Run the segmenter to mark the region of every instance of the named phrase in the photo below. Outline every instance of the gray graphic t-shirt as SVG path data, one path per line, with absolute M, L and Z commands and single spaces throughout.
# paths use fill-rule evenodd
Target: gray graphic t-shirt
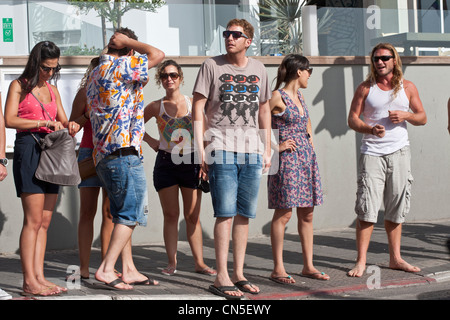
M 247 67 L 241 68 L 229 64 L 224 55 L 206 59 L 199 71 L 193 91 L 199 93 L 208 99 L 205 108 L 205 112 L 207 119 L 207 130 L 204 137 L 205 141 L 209 142 L 208 149 L 247 153 L 263 153 L 263 149 L 259 134 L 258 116 L 260 103 L 265 102 L 272 96 L 265 67 L 262 63 L 252 58 L 248 58 Z

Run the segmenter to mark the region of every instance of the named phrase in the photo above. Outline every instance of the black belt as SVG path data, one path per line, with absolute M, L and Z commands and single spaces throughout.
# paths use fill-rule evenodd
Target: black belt
M 110 159 L 114 159 L 120 157 L 128 156 L 129 155 L 138 155 L 138 151 L 133 147 L 127 147 L 125 148 L 121 148 L 116 150 L 106 157 L 106 158 Z

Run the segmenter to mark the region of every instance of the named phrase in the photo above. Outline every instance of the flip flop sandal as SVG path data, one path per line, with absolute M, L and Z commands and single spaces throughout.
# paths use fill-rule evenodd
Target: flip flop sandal
M 47 297 L 58 296 L 62 293 L 58 291 L 53 293 L 48 294 L 44 294 L 51 290 L 55 288 L 55 286 L 51 287 L 48 287 L 37 293 L 34 293 L 22 291 L 20 294 L 25 297 Z
M 289 280 L 294 280 L 292 276 L 288 275 L 289 276 L 272 277 L 272 275 L 269 279 L 277 283 L 286 285 L 289 284 L 293 284 L 296 282 L 291 282 L 281 280 L 283 279 Z
M 124 289 L 118 288 L 115 286 L 122 283 L 126 283 L 119 278 L 118 278 L 109 283 L 103 282 L 96 282 L 93 284 L 95 287 L 100 289 L 101 288 L 109 290 L 124 291 L 129 291 L 132 289 Z
M 323 276 L 327 275 L 323 272 L 315 272 L 317 273 L 307 274 L 301 274 L 301 276 L 308 278 L 314 279 L 315 280 L 319 280 L 326 281 L 330 279 L 329 275 L 328 278 L 321 277 L 319 276 Z
M 254 286 L 250 281 L 246 280 L 241 280 L 243 281 L 239 281 L 235 283 L 234 283 L 236 287 L 242 291 L 248 293 L 255 294 L 259 294 L 260 291 L 252 291 L 244 286 L 248 285 L 252 288 L 254 288 Z
M 174 275 L 177 271 L 176 268 L 170 267 L 165 267 L 167 268 L 163 269 L 161 273 L 165 275 L 170 276 Z
M 217 287 L 213 285 L 210 285 L 209 290 L 211 292 L 216 295 L 224 297 L 230 300 L 239 300 L 244 296 L 237 296 L 231 295 L 224 293 L 227 291 L 239 291 L 239 289 L 235 286 L 225 286 Z
M 155 280 L 150 278 L 148 275 L 144 274 L 143 275 L 147 277 L 147 279 L 142 281 L 140 281 L 129 283 L 130 285 L 135 286 L 154 286 L 158 285 Z
M 217 271 L 209 267 L 207 267 L 199 271 L 195 271 L 195 272 L 200 274 L 212 276 L 216 276 L 217 275 Z

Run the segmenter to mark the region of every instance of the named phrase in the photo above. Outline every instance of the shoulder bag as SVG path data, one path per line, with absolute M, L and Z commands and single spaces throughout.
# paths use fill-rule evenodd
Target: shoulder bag
M 76 138 L 71 136 L 70 136 L 67 128 L 47 134 L 44 138 L 38 139 L 31 133 L 33 137 L 42 149 L 38 167 L 35 173 L 35 177 L 40 180 L 60 185 L 70 186 L 71 185 L 77 185 L 81 182 L 75 150 L 76 142 Z M 35 97 L 49 117 L 51 119 L 52 119 L 40 101 Z

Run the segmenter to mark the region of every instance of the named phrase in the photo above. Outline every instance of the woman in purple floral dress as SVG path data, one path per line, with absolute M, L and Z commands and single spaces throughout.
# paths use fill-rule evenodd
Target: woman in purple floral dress
M 272 129 L 279 131 L 279 143 L 278 147 L 279 157 L 279 170 L 274 174 L 268 176 L 268 188 L 269 208 L 275 209 L 274 215 L 271 226 L 271 238 L 274 266 L 270 279 L 283 284 L 295 283 L 294 279 L 286 273 L 283 262 L 283 247 L 285 227 L 292 215 L 293 208 L 297 208 L 298 228 L 302 247 L 304 267 L 300 275 L 321 280 L 328 280 L 329 276 L 313 267 L 313 213 L 314 207 L 323 203 L 323 196 L 318 166 L 312 140 L 311 124 L 307 108 L 302 95 L 299 90 L 307 87 L 308 80 L 312 72 L 307 58 L 296 54 L 289 54 L 284 59 L 278 69 L 277 82 L 270 103 L 272 115 Z M 282 83 L 286 84 L 279 90 Z

